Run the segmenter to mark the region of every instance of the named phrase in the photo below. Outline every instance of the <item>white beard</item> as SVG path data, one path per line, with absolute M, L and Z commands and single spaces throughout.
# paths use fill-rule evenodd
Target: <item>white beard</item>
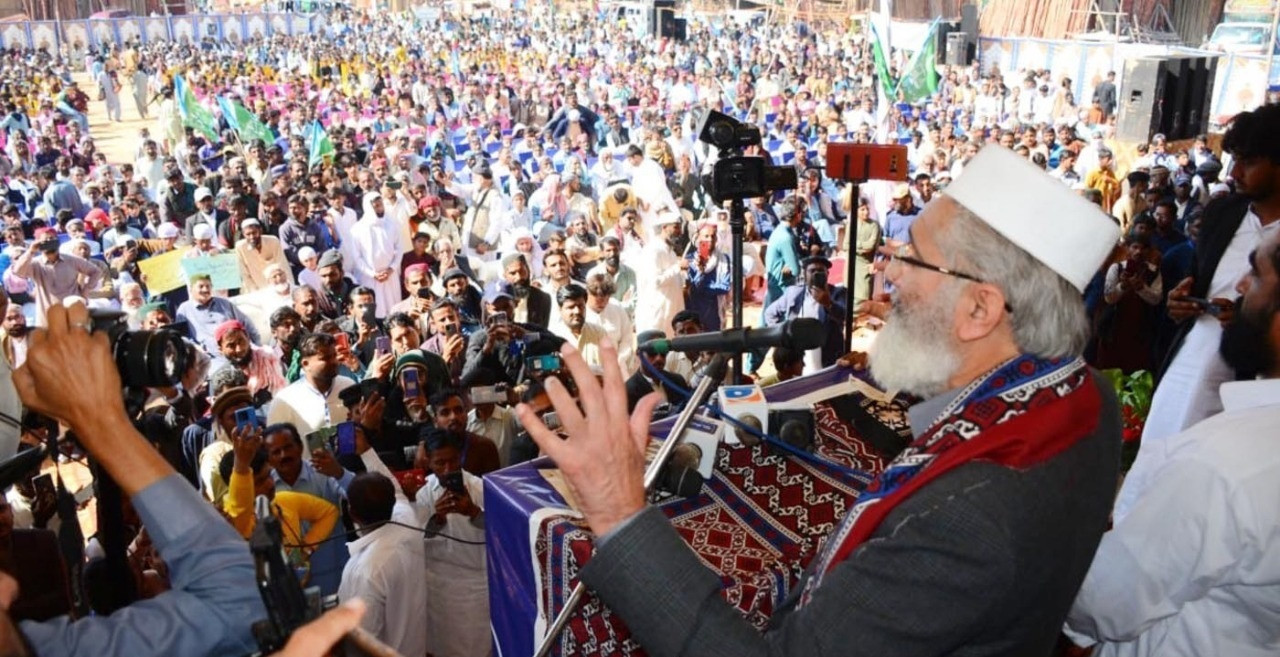
M 902 391 L 927 399 L 948 390 L 948 381 L 958 368 L 960 361 L 950 330 L 955 295 L 953 285 L 943 284 L 930 299 L 907 304 L 897 299 L 883 329 L 877 335 L 869 355 L 869 365 L 872 376 L 886 391 Z

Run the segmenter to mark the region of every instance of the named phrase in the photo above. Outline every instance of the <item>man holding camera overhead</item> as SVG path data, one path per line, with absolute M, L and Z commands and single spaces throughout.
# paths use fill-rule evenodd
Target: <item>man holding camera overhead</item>
M 35 326 L 46 326 L 46 314 L 52 306 L 61 304 L 63 299 L 73 296 L 84 296 L 86 291 L 96 290 L 101 285 L 102 271 L 90 262 L 77 257 L 59 252 L 60 243 L 55 229 L 45 228 L 36 231 L 35 244 L 24 251 L 13 265 L 13 275 L 31 280 L 36 304 Z M 34 258 L 37 250 L 44 256 L 40 259 Z

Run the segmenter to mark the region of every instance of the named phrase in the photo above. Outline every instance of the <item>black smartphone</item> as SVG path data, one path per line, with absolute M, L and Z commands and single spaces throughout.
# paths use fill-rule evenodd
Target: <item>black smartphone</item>
M 416 294 L 420 299 L 426 300 L 430 300 L 432 297 L 432 293 L 430 289 L 424 286 L 424 287 L 419 288 Z
M 1200 307 L 1205 312 L 1210 315 L 1216 317 L 1220 315 L 1222 311 L 1221 307 L 1204 298 L 1188 297 L 1184 297 L 1183 301 L 1193 303 Z
M 447 490 L 459 494 L 466 494 L 464 478 L 461 470 L 456 470 L 446 474 L 440 478 L 441 486 Z

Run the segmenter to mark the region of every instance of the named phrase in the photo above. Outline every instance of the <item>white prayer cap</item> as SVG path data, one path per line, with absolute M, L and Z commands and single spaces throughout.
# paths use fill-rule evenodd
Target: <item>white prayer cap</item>
M 676 212 L 669 210 L 661 210 L 651 224 L 655 228 L 657 228 L 665 225 L 679 223 L 681 220 L 681 216 Z
M 305 246 L 297 250 L 297 256 L 300 262 L 304 262 L 312 258 L 318 257 L 314 249 L 308 246 Z
M 212 192 L 208 188 L 200 187 L 195 190 L 194 195 L 194 200 L 198 202 L 206 198 L 212 198 L 213 196 Z
M 1210 196 L 1218 194 L 1229 194 L 1231 190 L 1227 184 L 1219 182 L 1208 185 L 1208 192 Z
M 177 226 L 169 222 L 165 222 L 160 225 L 157 231 L 159 238 L 164 239 L 171 239 L 179 237 L 180 231 Z
M 1120 237 L 1120 227 L 1096 206 L 1009 149 L 996 145 L 990 145 L 983 148 L 964 168 L 964 172 L 942 192 L 967 209 L 1002 235 L 1082 291 L 1093 277 Z
M 212 239 L 214 236 L 214 229 L 208 224 L 206 223 L 196 224 L 192 231 L 194 239 L 199 240 Z

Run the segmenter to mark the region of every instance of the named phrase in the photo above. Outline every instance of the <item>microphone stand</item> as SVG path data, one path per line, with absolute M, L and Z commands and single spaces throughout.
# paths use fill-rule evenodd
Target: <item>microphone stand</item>
M 652 461 L 647 468 L 643 480 L 647 495 L 651 492 L 663 468 L 694 417 L 713 389 L 719 386 L 726 375 L 728 359 L 723 352 L 714 356 L 708 366 L 700 383 L 693 391 Z M 546 657 L 572 615 L 577 611 L 586 593 L 585 585 L 580 581 L 572 590 L 564 605 L 538 646 L 535 657 Z
M 745 207 L 742 199 L 736 197 L 731 200 L 729 223 L 731 234 L 731 264 L 732 320 L 735 328 L 744 328 L 744 300 L 743 260 L 745 225 Z M 736 353 L 733 358 L 733 384 L 741 384 L 743 373 L 743 353 Z

